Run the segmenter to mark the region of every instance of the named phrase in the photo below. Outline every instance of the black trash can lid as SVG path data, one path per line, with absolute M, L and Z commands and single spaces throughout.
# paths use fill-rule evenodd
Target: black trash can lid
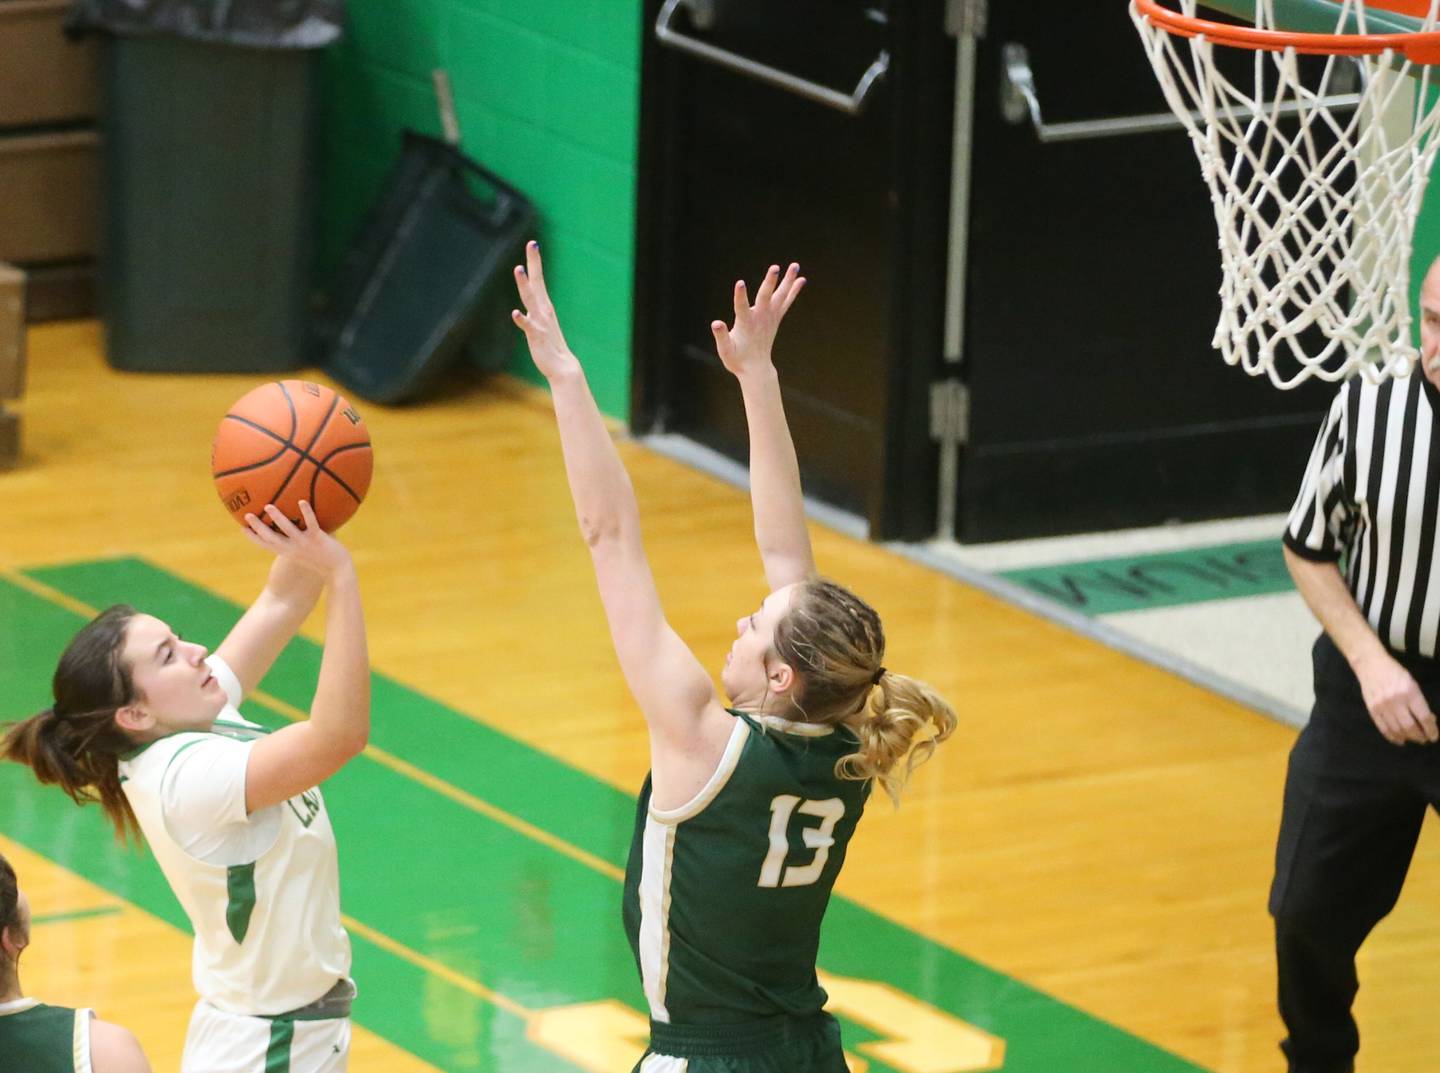
M 338 39 L 343 31 L 344 0 L 149 0 L 74 0 L 66 27 L 73 36 L 96 30 L 125 36 L 144 35 L 167 35 L 203 42 L 272 49 L 310 49 L 323 47 Z

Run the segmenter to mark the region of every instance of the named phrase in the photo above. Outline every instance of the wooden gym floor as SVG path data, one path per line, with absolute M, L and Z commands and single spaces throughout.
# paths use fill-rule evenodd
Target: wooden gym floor
M 908 1071 L 1278 1070 L 1267 889 L 1286 753 L 1295 731 L 872 546 L 817 528 L 819 564 L 876 603 L 891 639 L 886 664 L 934 682 L 961 710 L 961 731 L 917 777 L 901 811 L 873 802 L 840 880 L 821 958 L 857 1069 Z M 373 749 L 329 784 L 361 991 L 353 1070 L 627 1070 L 643 1030 L 633 966 L 619 930 L 618 892 L 631 797 L 646 771 L 646 735 L 617 672 L 571 509 L 552 420 L 542 395 L 501 378 L 405 411 L 364 407 L 378 461 L 370 498 L 344 533 L 362 571 L 377 686 Z M 93 608 L 123 598 L 174 619 L 210 645 L 262 582 L 266 564 L 219 507 L 208 478 L 208 442 L 226 405 L 265 377 L 117 374 L 103 363 L 97 326 L 83 321 L 33 329 L 23 467 L 0 478 L 0 720 L 43 706 L 57 650 Z M 88 1005 L 136 1030 L 159 1070 L 176 1069 L 191 997 L 183 920 L 145 854 L 114 847 L 94 809 L 79 811 L 8 764 L 0 774 L 0 851 L 12 856 L 39 919 L 22 978 L 28 992 L 57 1003 Z M 621 445 L 641 499 L 649 549 L 670 618 L 708 666 L 719 667 L 736 619 L 765 593 L 743 494 L 629 443 Z M 1421 1073 L 1440 1051 L 1440 1026 L 1431 1013 L 1440 978 L 1440 880 L 1433 834 L 1425 835 L 1402 904 L 1372 939 L 1362 961 L 1362 1071 Z M 300 641 L 248 711 L 265 721 L 299 716 L 313 681 L 314 644 Z

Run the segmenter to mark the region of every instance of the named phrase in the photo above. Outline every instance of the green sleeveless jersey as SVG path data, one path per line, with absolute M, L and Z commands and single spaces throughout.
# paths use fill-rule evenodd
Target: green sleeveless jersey
M 858 749 L 851 731 L 734 712 L 736 723 L 717 771 L 696 798 L 680 808 L 664 812 L 651 807 L 651 781 L 648 776 L 640 796 L 626 874 L 623 910 L 626 932 L 639 967 L 652 1021 L 677 1024 L 729 1024 L 778 1015 L 804 1016 L 822 1009 L 827 997 L 814 972 L 821 922 L 852 834 L 868 796 L 870 784 L 836 777 L 835 762 Z
M 89 1028 L 92 1011 L 45 1005 L 35 1000 L 21 1000 L 0 1005 L 0 1073 L 91 1073 Z

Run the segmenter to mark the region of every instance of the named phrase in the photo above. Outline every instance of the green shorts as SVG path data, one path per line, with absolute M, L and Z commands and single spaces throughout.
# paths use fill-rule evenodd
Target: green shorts
M 678 1025 L 651 1023 L 651 1044 L 631 1073 L 847 1073 L 838 1022 L 827 1013 L 821 1012 L 801 1018 L 779 1017 L 737 1025 Z

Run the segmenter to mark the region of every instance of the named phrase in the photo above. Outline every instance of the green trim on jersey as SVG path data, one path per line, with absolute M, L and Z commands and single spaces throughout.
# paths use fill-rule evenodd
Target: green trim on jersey
M 290 1066 L 291 1049 L 294 1035 L 294 1023 L 290 1021 L 277 1021 L 272 1022 L 264 1069 L 264 1073 L 288 1073 Z
M 223 719 L 215 719 L 210 732 L 232 740 L 245 741 L 256 740 L 267 735 L 271 732 L 265 727 Z
M 180 730 L 157 738 L 117 755 L 118 760 L 125 761 L 134 760 L 154 745 L 170 737 L 183 733 L 212 733 L 235 740 L 252 740 L 267 735 L 271 732 L 266 728 L 223 719 L 216 719 L 209 730 Z M 176 756 L 190 746 L 193 742 L 176 751 Z
M 134 760 L 163 738 L 158 738 L 138 746 L 130 750 L 117 754 L 117 760 L 121 762 L 126 762 Z
M 204 740 L 198 737 L 193 740 L 187 742 L 182 745 L 174 752 L 166 763 L 165 771 L 162 772 L 161 781 L 163 785 L 165 775 L 173 765 L 176 759 L 186 751 Z
M 243 944 L 256 903 L 255 862 L 242 865 L 235 865 L 227 867 L 227 883 L 228 901 L 226 911 L 227 927 L 237 943 Z

